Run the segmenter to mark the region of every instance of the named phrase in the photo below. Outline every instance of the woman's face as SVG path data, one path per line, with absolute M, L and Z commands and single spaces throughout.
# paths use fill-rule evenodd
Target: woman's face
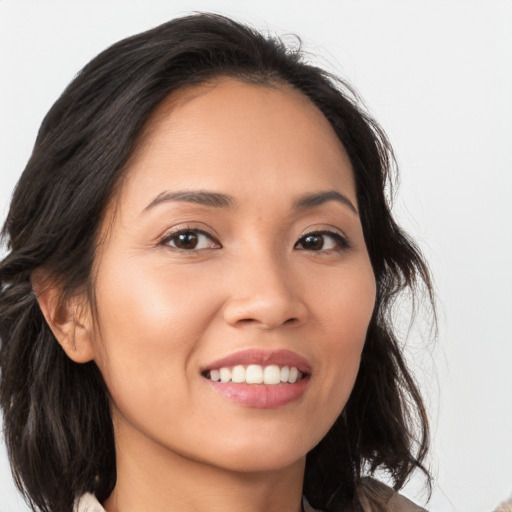
M 224 78 L 212 84 L 187 88 L 172 95 L 155 113 L 131 162 L 118 196 L 105 222 L 105 240 L 97 253 L 95 287 L 98 317 L 91 339 L 95 359 L 111 393 L 118 451 L 143 449 L 238 471 L 278 469 L 296 463 L 325 435 L 346 404 L 354 383 L 375 299 L 375 282 L 362 232 L 351 165 L 345 151 L 326 119 L 304 96 L 284 86 L 259 86 Z

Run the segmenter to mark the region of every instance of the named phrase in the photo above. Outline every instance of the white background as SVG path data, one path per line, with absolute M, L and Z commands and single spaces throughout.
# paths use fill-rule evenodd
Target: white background
M 306 49 L 319 56 L 320 64 L 336 71 L 356 86 L 371 110 L 387 131 L 397 152 L 402 181 L 395 209 L 400 222 L 417 238 L 433 269 L 440 302 L 440 334 L 434 345 L 414 330 L 410 337 L 410 356 L 430 405 L 434 439 L 430 463 L 437 479 L 429 508 L 433 511 L 489 511 L 512 492 L 512 200 L 512 0 L 404 0 L 356 1 L 240 0 L 96 1 L 0 0 L 0 219 L 5 219 L 10 193 L 29 156 L 39 124 L 47 110 L 74 75 L 89 59 L 117 40 L 193 10 L 209 10 L 224 13 L 282 34 L 295 32 L 303 38 Z M 0 512 L 27 511 L 14 489 L 3 445 L 0 451 Z M 421 503 L 420 481 L 414 479 L 405 493 Z

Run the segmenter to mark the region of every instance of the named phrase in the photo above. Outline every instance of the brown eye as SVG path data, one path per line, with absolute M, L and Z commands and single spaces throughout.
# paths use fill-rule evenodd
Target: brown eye
M 300 238 L 295 247 L 304 250 L 313 251 L 317 252 L 331 250 L 333 249 L 338 250 L 347 249 L 349 246 L 348 241 L 338 233 L 327 231 L 323 231 L 319 232 L 315 232 L 307 234 Z
M 317 251 L 323 249 L 324 239 L 323 235 L 318 235 L 312 234 L 307 236 L 303 238 L 302 245 L 304 249 Z
M 175 243 L 174 241 L 176 247 L 182 249 L 195 249 L 198 242 L 198 237 L 196 233 L 192 232 L 184 232 L 186 233 L 181 233 L 175 236 Z
M 218 248 L 221 246 L 207 233 L 200 230 L 195 230 L 187 229 L 172 233 L 163 240 L 162 244 L 171 247 L 169 248 L 185 251 L 192 251 L 213 248 Z

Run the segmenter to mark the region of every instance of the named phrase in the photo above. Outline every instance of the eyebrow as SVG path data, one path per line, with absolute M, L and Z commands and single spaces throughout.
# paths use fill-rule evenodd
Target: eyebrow
M 185 202 L 194 203 L 206 206 L 220 208 L 233 208 L 236 204 L 236 200 L 231 196 L 226 194 L 206 191 L 178 191 L 174 192 L 164 192 L 160 194 L 154 199 L 144 208 L 143 213 L 162 203 L 169 202 Z M 293 207 L 297 210 L 304 210 L 311 209 L 331 201 L 335 201 L 349 208 L 354 214 L 358 215 L 358 211 L 351 201 L 344 195 L 334 190 L 327 190 L 318 192 L 305 194 L 297 198 L 294 202 Z
M 164 202 L 170 202 L 174 201 L 195 203 L 211 207 L 230 208 L 234 206 L 235 202 L 234 198 L 226 194 L 202 191 L 179 191 L 175 192 L 164 192 L 157 196 L 143 211 L 145 212 Z
M 299 210 L 313 208 L 330 201 L 336 201 L 348 207 L 354 214 L 358 215 L 358 211 L 351 201 L 344 195 L 334 190 L 330 190 L 326 191 L 322 191 L 315 193 L 310 193 L 300 196 L 294 203 L 294 208 Z

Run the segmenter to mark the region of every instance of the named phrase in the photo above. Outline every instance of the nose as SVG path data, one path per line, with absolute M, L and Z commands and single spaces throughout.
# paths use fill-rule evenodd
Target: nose
M 298 276 L 294 276 L 292 271 L 274 258 L 257 259 L 253 257 L 250 261 L 245 261 L 236 265 L 230 273 L 230 297 L 225 303 L 223 313 L 224 319 L 229 325 L 239 327 L 243 325 L 249 325 L 262 330 L 272 330 L 284 325 L 297 326 L 303 324 L 308 316 L 308 309 L 304 300 L 297 294 L 298 284 Z

